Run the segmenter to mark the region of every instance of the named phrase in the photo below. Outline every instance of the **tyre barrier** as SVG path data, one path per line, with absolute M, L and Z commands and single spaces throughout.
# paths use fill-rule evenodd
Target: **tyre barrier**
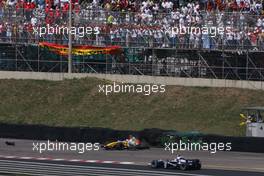
M 114 140 L 112 141 L 126 139 L 129 135 L 133 135 L 151 146 L 156 147 L 163 147 L 162 140 L 164 136 L 169 133 L 173 133 L 177 134 L 177 131 L 169 131 L 158 129 L 147 129 L 140 131 L 125 131 L 102 128 L 75 127 L 51 127 L 43 125 L 28 125 L 8 124 L 0 123 L 0 137 L 3 138 L 30 139 L 28 140 L 45 140 L 69 142 L 79 142 L 104 143 L 107 141 Z M 255 152 L 264 153 L 264 138 L 250 137 L 237 137 L 214 135 L 203 135 L 198 136 L 203 142 L 210 143 L 232 143 L 232 151 L 249 152 Z
M 55 141 L 55 140 L 67 142 L 88 142 L 97 143 L 95 142 L 103 143 L 107 140 L 111 140 L 126 139 L 130 134 L 138 136 L 138 132 L 113 130 L 104 128 L 89 128 L 67 127 L 51 127 L 43 125 L 26 125 L 6 124 L 0 124 L 0 137 L 5 138 L 27 139 L 32 140 L 50 140 Z

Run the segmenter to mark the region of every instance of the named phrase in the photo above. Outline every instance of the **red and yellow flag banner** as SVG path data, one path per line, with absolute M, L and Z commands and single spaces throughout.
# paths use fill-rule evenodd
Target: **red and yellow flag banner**
M 122 49 L 121 48 L 120 46 L 110 46 L 104 47 L 86 46 L 73 46 L 72 49 L 72 55 L 83 56 L 88 55 L 107 54 L 116 54 L 120 53 Z M 42 47 L 46 48 L 51 51 L 57 54 L 62 55 L 68 55 L 68 45 L 62 45 L 51 43 L 45 42 L 41 42 L 38 44 Z

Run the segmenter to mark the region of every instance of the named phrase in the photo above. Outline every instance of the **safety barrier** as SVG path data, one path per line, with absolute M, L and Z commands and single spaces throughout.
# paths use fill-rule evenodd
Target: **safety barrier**
M 86 128 L 74 127 L 52 127 L 41 125 L 27 125 L 5 124 L 1 123 L 0 126 L 0 137 L 3 138 L 29 139 L 34 140 L 55 140 L 67 142 L 95 142 L 104 143 L 110 140 L 117 140 L 126 139 L 130 134 L 135 136 L 145 141 L 152 146 L 156 147 L 160 147 L 163 145 L 161 142 L 162 137 L 166 136 L 169 132 L 174 133 L 178 133 L 175 131 L 169 131 L 158 129 L 147 129 L 140 131 L 127 131 L 115 130 L 103 128 L 92 128 L 84 127 Z M 232 143 L 232 151 L 249 152 L 255 152 L 264 153 L 264 138 L 246 137 L 237 137 L 214 135 L 206 135 L 200 134 L 199 137 L 203 142 L 210 143 Z

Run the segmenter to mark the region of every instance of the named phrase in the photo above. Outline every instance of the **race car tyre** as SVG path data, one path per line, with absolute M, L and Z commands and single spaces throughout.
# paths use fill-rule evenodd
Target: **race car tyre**
M 199 170 L 201 169 L 201 164 L 199 162 L 196 166 L 196 169 Z
M 117 149 L 115 150 L 123 150 L 124 148 L 123 144 L 122 143 L 118 143 L 115 148 Z
M 128 150 L 134 151 L 138 150 L 136 147 L 132 146 L 127 148 L 129 149 Z
M 142 150 L 146 149 L 150 149 L 150 148 L 149 144 L 145 141 L 143 139 L 140 144 L 136 146 L 136 149 Z
M 106 150 L 110 150 L 110 148 L 108 147 L 104 147 L 106 146 L 102 147 Z
M 180 170 L 184 171 L 187 170 L 187 164 L 186 163 L 182 163 L 181 165 L 180 163 Z
M 158 161 L 157 160 L 153 160 L 151 163 L 151 167 L 154 168 L 158 168 Z

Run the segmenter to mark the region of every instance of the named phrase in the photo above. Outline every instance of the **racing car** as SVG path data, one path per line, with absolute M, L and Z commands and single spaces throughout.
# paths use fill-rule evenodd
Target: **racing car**
M 125 149 L 129 150 L 144 149 L 149 149 L 149 146 L 145 143 L 134 137 L 130 135 L 128 139 L 124 140 L 120 140 L 109 142 L 102 146 L 105 150 L 127 150 Z
M 201 168 L 201 163 L 199 159 L 186 159 L 180 156 L 176 156 L 178 157 L 172 160 L 166 160 L 168 161 L 160 160 L 153 160 L 151 163 L 151 167 L 154 168 L 174 169 L 177 169 L 185 171 L 186 170 L 200 170 Z

